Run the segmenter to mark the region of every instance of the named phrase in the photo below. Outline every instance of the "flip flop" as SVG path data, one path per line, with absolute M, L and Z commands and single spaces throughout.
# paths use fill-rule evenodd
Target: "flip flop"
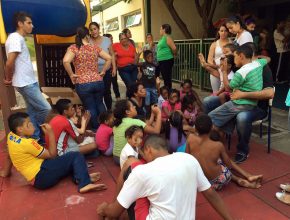
M 288 201 L 286 201 L 286 196 L 289 196 L 290 198 L 290 194 L 286 194 L 285 192 L 278 192 L 277 191 L 276 196 L 277 199 L 285 204 L 290 205 L 290 202 Z
M 285 191 L 290 193 L 290 184 L 288 183 L 284 183 L 286 184 L 280 184 L 280 188 Z

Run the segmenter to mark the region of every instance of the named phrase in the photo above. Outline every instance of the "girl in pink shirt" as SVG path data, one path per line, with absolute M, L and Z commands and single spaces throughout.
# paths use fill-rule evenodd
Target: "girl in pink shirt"
M 177 110 L 181 110 L 180 94 L 178 90 L 174 89 L 172 89 L 170 95 L 169 94 L 169 99 L 163 102 L 162 105 L 162 121 L 166 121 L 169 117 L 171 113 Z
M 100 125 L 96 133 L 95 140 L 96 140 L 96 144 L 98 149 L 103 155 L 108 156 L 112 156 L 113 146 L 113 131 L 112 126 L 113 128 L 114 117 L 112 111 L 107 111 L 102 113 L 101 113 L 99 117 L 99 121 Z

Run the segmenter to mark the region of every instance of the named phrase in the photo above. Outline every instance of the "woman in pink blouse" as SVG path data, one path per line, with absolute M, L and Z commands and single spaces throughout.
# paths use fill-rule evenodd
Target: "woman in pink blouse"
M 76 91 L 80 98 L 85 108 L 90 111 L 91 115 L 91 119 L 92 129 L 95 130 L 99 127 L 98 120 L 97 120 L 100 113 L 105 111 L 105 108 L 103 102 L 104 85 L 103 78 L 105 74 L 107 69 L 110 68 L 111 62 L 111 56 L 100 48 L 98 46 L 89 44 L 89 30 L 85 27 L 79 27 L 77 31 L 75 44 L 71 45 L 68 49 L 63 59 L 63 64 L 72 81 L 75 85 Z M 105 63 L 100 73 L 98 70 L 98 56 L 105 60 Z M 71 63 L 73 63 L 75 69 L 75 73 L 71 67 Z

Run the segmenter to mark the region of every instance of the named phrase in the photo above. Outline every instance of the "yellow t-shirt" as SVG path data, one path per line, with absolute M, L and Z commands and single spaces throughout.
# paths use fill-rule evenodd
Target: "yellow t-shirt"
M 12 132 L 8 133 L 7 141 L 9 154 L 12 162 L 15 168 L 29 181 L 33 180 L 37 174 L 40 170 L 41 165 L 44 160 L 37 157 L 44 151 L 44 148 L 35 141 L 34 139 L 21 137 L 17 135 Z

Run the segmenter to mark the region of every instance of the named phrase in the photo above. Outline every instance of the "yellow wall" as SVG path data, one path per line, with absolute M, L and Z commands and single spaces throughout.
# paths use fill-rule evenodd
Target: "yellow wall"
M 120 32 L 124 29 L 124 21 L 123 16 L 135 11 L 141 10 L 142 17 L 141 21 L 141 25 L 129 28 L 132 34 L 132 39 L 137 43 L 139 43 L 144 42 L 145 38 L 145 25 L 143 0 L 134 0 L 128 4 L 122 1 L 105 10 L 101 13 L 98 13 L 97 17 L 99 18 L 95 19 L 101 21 L 101 26 L 106 25 L 106 21 L 110 20 L 114 18 L 118 17 L 119 25 L 119 30 L 107 32 L 113 35 L 114 42 L 118 42 L 118 36 Z M 104 22 L 102 25 L 102 21 Z
M 172 35 L 174 39 L 186 39 L 171 16 L 168 10 L 162 0 L 151 0 L 151 30 L 154 37 L 156 41 L 159 37 L 159 29 L 162 24 L 167 23 L 171 25 L 172 29 Z M 195 4 L 193 0 L 175 0 L 174 5 L 179 15 L 187 26 L 193 37 L 194 38 L 202 38 L 202 33 L 201 18 L 200 18 L 196 9 Z M 227 6 L 224 0 L 222 3 L 217 5 L 213 20 L 214 22 L 220 18 L 228 17 Z

